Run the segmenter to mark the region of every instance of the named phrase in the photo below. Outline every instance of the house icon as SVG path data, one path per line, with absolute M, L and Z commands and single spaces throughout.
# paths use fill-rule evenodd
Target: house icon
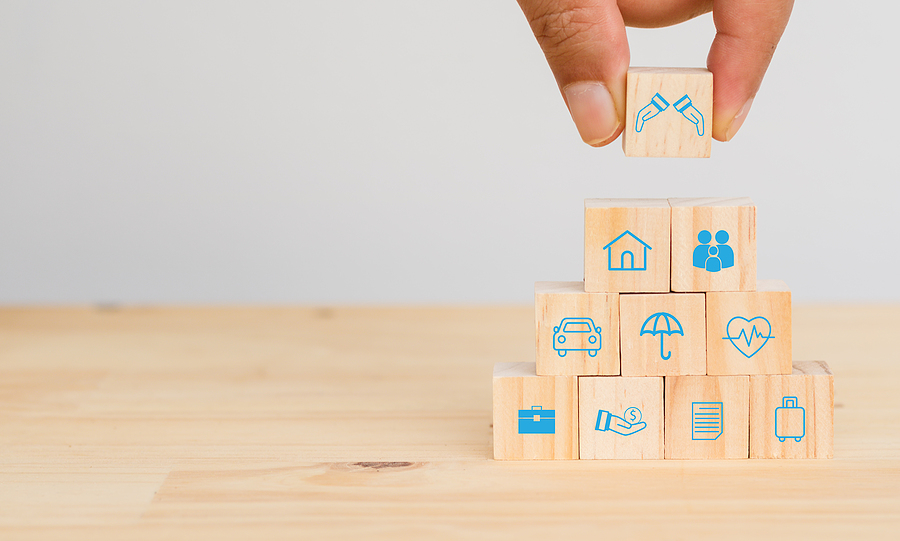
M 647 269 L 647 250 L 653 249 L 651 247 L 631 232 L 627 230 L 603 247 L 604 250 L 608 250 L 608 269 L 611 271 L 643 271 Z

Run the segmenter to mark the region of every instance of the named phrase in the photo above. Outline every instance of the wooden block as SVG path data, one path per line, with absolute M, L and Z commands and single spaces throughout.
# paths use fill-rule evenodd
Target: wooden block
M 706 341 L 705 300 L 703 294 L 671 294 L 621 294 L 620 300 L 621 374 L 627 376 L 701 375 L 706 373 Z
M 755 458 L 833 458 L 833 375 L 826 363 L 819 361 L 804 361 L 793 363 L 793 372 L 789 375 L 759 375 L 750 377 L 750 457 Z
M 711 72 L 702 68 L 663 68 L 631 67 L 627 74 L 626 107 L 626 125 L 623 135 L 623 149 L 627 157 L 681 157 L 708 158 L 711 152 L 713 99 L 713 77 Z
M 616 375 L 620 373 L 619 356 L 618 293 L 585 293 L 582 282 L 536 282 L 535 287 L 536 366 L 537 375 Z
M 495 460 L 578 459 L 578 416 L 577 376 L 536 376 L 535 363 L 498 363 L 494 365 L 493 382 L 493 446 Z
M 707 375 L 772 374 L 790 374 L 792 361 L 791 293 L 786 284 L 779 280 L 757 281 L 757 292 L 711 292 L 706 294 L 707 320 Z
M 579 377 L 579 442 L 581 459 L 663 459 L 664 453 L 663 379 L 659 377 Z
M 672 213 L 671 288 L 675 292 L 724 291 L 753 291 L 756 286 L 756 207 L 749 198 L 669 198 Z
M 585 290 L 592 292 L 669 292 L 670 252 L 670 226 L 671 216 L 668 201 L 664 199 L 586 199 L 585 204 Z
M 665 458 L 670 459 L 716 459 L 749 458 L 749 376 L 671 376 L 665 378 Z

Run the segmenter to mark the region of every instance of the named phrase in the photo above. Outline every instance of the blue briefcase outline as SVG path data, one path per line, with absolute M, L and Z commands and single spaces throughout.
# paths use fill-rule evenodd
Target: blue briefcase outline
M 531 409 L 523 410 L 518 410 L 518 434 L 555 434 L 555 410 L 546 410 L 539 406 L 532 406 Z

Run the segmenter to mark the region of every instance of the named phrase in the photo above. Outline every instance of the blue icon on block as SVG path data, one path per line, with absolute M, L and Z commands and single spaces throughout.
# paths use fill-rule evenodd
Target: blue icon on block
M 654 117 L 669 107 L 669 103 L 658 93 L 656 93 L 651 100 L 649 104 L 645 106 L 638 112 L 635 127 L 636 132 L 641 132 L 646 121 Z
M 716 245 L 711 245 L 712 237 L 711 233 L 706 230 L 701 230 L 698 235 L 699 245 L 693 250 L 693 266 L 697 268 L 704 269 L 710 272 L 718 272 L 721 270 L 733 267 L 735 258 L 733 249 L 727 245 L 729 238 L 729 234 L 723 230 L 718 231 L 715 236 Z
M 723 433 L 723 402 L 694 402 L 692 405 L 692 440 L 703 440 L 710 441 L 717 440 Z
M 771 331 L 771 324 L 765 317 L 759 316 L 749 319 L 737 316 L 730 319 L 726 326 L 726 335 L 723 339 L 730 340 L 734 347 L 747 358 L 752 358 L 755 354 L 759 352 L 772 336 Z
M 673 106 L 683 117 L 695 125 L 698 136 L 703 136 L 705 132 L 705 124 L 703 115 L 693 106 L 691 98 L 686 94 L 674 103 Z M 644 127 L 644 123 L 668 108 L 669 104 L 658 92 L 651 99 L 649 104 L 640 109 L 637 115 L 635 126 L 635 131 L 640 133 Z
M 603 247 L 604 250 L 608 250 L 608 270 L 613 271 L 643 271 L 647 270 L 647 251 L 653 249 L 648 244 L 628 230 L 627 230 Z
M 647 334 L 660 337 L 660 357 L 664 360 L 668 360 L 671 356 L 671 351 L 666 352 L 664 346 L 664 336 L 678 334 L 684 337 L 684 332 L 682 326 L 675 316 L 671 314 L 663 312 L 659 312 L 652 315 L 646 319 L 642 326 L 639 336 Z
M 634 406 L 626 409 L 622 417 L 616 416 L 605 410 L 599 410 L 595 430 L 600 431 L 610 431 L 623 436 L 629 436 L 643 430 L 648 425 L 644 422 L 641 422 L 642 415 L 640 410 Z
M 564 318 L 559 325 L 554 327 L 553 347 L 560 357 L 564 357 L 568 351 L 586 351 L 591 357 L 595 357 L 602 347 L 601 328 L 596 326 L 591 318 L 585 317 L 575 317 L 571 318 Z
M 695 125 L 698 136 L 703 136 L 705 132 L 705 127 L 703 115 L 694 107 L 691 100 L 688 95 L 685 95 L 674 103 L 673 107 L 683 115 L 688 120 Z
M 540 406 L 532 406 L 531 410 L 518 410 L 518 434 L 555 434 L 555 410 L 545 410 Z
M 798 406 L 798 401 L 797 397 L 787 396 L 783 398 L 783 406 L 775 409 L 775 428 L 776 436 L 782 443 L 787 439 L 793 439 L 799 443 L 805 435 L 806 420 L 805 413 L 805 408 Z

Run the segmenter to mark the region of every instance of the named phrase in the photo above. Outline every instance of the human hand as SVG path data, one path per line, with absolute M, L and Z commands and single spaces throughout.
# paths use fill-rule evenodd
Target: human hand
M 641 132 L 645 121 L 648 120 L 668 108 L 669 104 L 659 93 L 656 93 L 649 104 L 645 106 L 639 111 L 637 116 L 636 131 Z
M 624 128 L 625 100 L 625 77 L 631 60 L 624 26 L 657 27 L 674 25 L 712 10 L 717 33 L 707 59 L 707 66 L 714 75 L 712 136 L 721 142 L 732 139 L 744 122 L 790 16 L 793 0 L 638 0 L 518 0 L 545 55 L 582 139 L 592 146 L 603 146 L 615 140 Z M 700 115 L 692 105 L 680 112 L 697 126 L 698 134 L 706 130 Z
M 674 104 L 674 108 L 680 112 L 685 118 L 695 124 L 699 136 L 703 136 L 705 128 L 703 116 L 693 105 L 688 95 L 685 95 Z
M 623 436 L 627 436 L 643 430 L 647 426 L 645 422 L 638 422 L 633 424 L 626 421 L 621 417 L 614 415 L 609 412 L 601 409 L 598 413 L 598 418 L 595 426 L 595 430 L 602 431 L 611 431 Z

